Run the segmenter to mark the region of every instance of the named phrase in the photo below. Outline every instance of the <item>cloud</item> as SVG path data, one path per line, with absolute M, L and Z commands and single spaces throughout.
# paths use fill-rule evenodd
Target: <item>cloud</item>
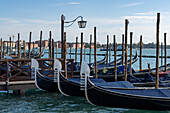
M 155 18 L 155 16 L 124 16 L 121 18 L 128 19 L 143 19 L 154 20 Z
M 132 3 L 122 5 L 125 7 L 131 7 L 141 5 L 145 3 L 142 2 L 136 2 Z
M 152 11 L 148 11 L 150 12 L 139 13 L 135 13 L 135 15 L 156 15 L 156 12 Z
M 82 3 L 76 2 L 71 2 L 67 4 L 74 5 L 78 5 Z
M 109 24 L 119 24 L 124 22 L 124 20 L 122 19 L 118 19 L 104 18 L 91 18 L 87 20 L 92 23 L 102 24 L 106 24 L 104 25 Z
M 170 12 L 166 12 L 155 11 L 147 11 L 149 12 L 136 13 L 134 14 L 137 15 L 154 15 L 154 16 L 159 12 L 160 12 L 161 15 L 170 15 Z
M 22 20 L 24 21 L 33 23 L 38 24 L 60 24 L 60 21 L 52 21 L 46 20 L 32 19 L 25 19 L 27 20 Z
M 80 5 L 82 3 L 78 2 L 68 2 L 70 3 L 67 2 L 63 3 L 65 2 L 61 3 L 51 4 L 47 5 L 51 7 L 52 6 L 58 6 L 71 5 Z
M 0 18 L 0 21 L 5 23 L 16 24 L 21 22 L 18 20 L 13 19 L 9 18 Z

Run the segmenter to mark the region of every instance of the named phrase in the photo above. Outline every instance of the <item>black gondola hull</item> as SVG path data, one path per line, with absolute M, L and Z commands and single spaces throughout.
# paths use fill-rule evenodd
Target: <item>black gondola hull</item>
M 95 105 L 100 106 L 114 107 L 123 108 L 137 109 L 148 110 L 161 110 L 159 111 L 166 110 L 170 110 L 170 101 L 163 99 L 159 99 L 145 98 L 132 96 L 124 95 L 123 94 L 110 92 L 102 88 L 98 87 L 96 87 L 88 81 L 87 82 L 87 88 L 86 92 L 87 96 L 86 97 L 89 102 Z
M 53 81 L 55 80 L 54 79 L 49 77 L 45 77 L 41 75 L 40 76 L 37 72 L 36 79 L 35 78 L 36 82 L 36 86 L 40 89 L 44 90 L 48 92 L 59 92 L 58 87 L 58 83 Z
M 80 83 L 76 83 L 76 82 L 69 81 L 69 79 L 67 79 L 62 75 L 60 73 L 59 83 L 60 85 L 59 86 L 63 93 L 70 96 L 75 96 L 84 97 L 85 95 L 84 90 L 80 90 Z

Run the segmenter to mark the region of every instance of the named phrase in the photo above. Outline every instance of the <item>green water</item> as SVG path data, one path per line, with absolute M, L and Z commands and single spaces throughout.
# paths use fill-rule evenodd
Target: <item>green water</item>
M 168 113 L 168 111 L 156 111 L 138 110 L 130 109 L 114 108 L 106 107 L 94 106 L 88 103 L 85 98 L 81 97 L 66 97 L 59 93 L 48 93 L 44 91 L 38 90 L 40 89 L 37 89 L 33 90 L 27 90 L 25 96 L 10 94 L 9 96 L 4 92 L 0 92 L 0 113 L 5 112 L 17 112 L 15 113 L 22 112 L 26 113 L 35 112 L 52 112 L 65 113 L 69 112 L 74 113 L 121 113 Z M 142 60 L 142 64 L 143 68 L 147 68 L 147 63 L 150 62 L 151 66 L 151 67 L 155 67 L 156 63 L 155 58 L 143 58 Z M 143 49 L 143 55 L 155 55 L 155 50 L 151 49 Z M 139 69 L 139 61 L 137 61 L 132 67 L 135 69 Z M 103 56 L 97 56 L 98 60 L 102 60 Z M 87 62 L 88 62 L 88 56 L 86 56 L 86 59 L 82 59 Z M 167 50 L 168 55 L 170 56 L 170 50 Z M 167 59 L 167 63 L 170 63 L 170 59 Z M 92 55 L 92 62 L 94 61 L 94 57 Z M 100 52 L 99 50 L 96 52 L 101 53 L 106 53 L 104 52 Z M 135 54 L 135 50 L 133 50 L 133 55 Z M 47 53 L 44 57 L 45 57 L 49 56 L 48 55 Z M 72 54 L 72 58 L 75 58 L 74 54 L 73 56 Z M 122 52 L 118 52 L 119 55 Z M 69 58 L 69 55 L 67 55 L 67 58 Z M 78 55 L 78 61 L 80 57 Z M 111 59 L 114 59 L 113 55 Z M 161 62 L 160 60 L 160 64 L 161 66 Z M 87 51 L 85 52 L 88 52 L 88 48 Z M 74 52 L 74 50 L 71 51 Z M 57 56 L 60 57 L 60 55 Z
M 0 113 L 5 112 L 23 112 L 27 113 L 34 112 L 48 112 L 69 113 L 111 113 L 145 113 L 169 113 L 166 111 L 161 111 L 163 112 L 158 111 L 154 111 L 138 110 L 126 109 L 118 108 L 102 107 L 98 106 L 94 106 L 88 103 L 85 98 L 81 97 L 67 97 L 59 93 L 48 93 L 44 91 L 38 90 L 40 89 L 37 89 L 33 90 L 27 90 L 25 96 L 15 95 L 11 93 L 8 97 L 6 94 L 7 93 L 1 93 L 0 96 Z

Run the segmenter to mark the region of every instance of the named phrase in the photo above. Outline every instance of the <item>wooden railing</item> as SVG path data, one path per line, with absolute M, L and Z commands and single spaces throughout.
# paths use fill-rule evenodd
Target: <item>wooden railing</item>
M 2 69 L 4 70 L 0 70 L 1 74 L 0 75 L 0 81 L 7 81 L 5 82 L 12 81 L 16 81 L 25 80 L 34 79 L 31 76 L 31 59 L 1 59 L 0 62 L 0 67 L 4 68 Z M 40 73 L 44 74 L 43 73 L 44 71 L 49 70 L 49 72 L 45 74 L 44 75 L 44 76 L 48 76 L 53 74 L 54 72 L 53 68 L 54 64 L 54 59 L 44 58 L 46 59 L 36 59 L 39 63 Z M 73 77 L 73 63 L 74 59 L 67 59 L 67 63 L 71 63 L 71 74 L 67 76 L 69 77 Z M 62 62 L 64 61 L 62 59 L 58 59 Z

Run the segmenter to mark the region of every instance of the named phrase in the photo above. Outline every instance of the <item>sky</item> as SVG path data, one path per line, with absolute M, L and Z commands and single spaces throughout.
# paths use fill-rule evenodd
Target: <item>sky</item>
M 121 37 L 125 32 L 125 19 L 129 19 L 128 32 L 128 44 L 129 42 L 129 36 L 130 32 L 133 32 L 133 43 L 138 43 L 140 39 L 140 35 L 142 35 L 144 43 L 149 43 L 156 42 L 156 27 L 157 13 L 159 12 L 161 16 L 160 25 L 160 42 L 163 42 L 164 33 L 167 33 L 167 44 L 170 44 L 169 36 L 170 32 L 170 10 L 169 3 L 170 5 L 170 0 L 0 0 L 0 37 L 4 40 L 9 40 L 10 35 L 15 35 L 14 41 L 18 39 L 17 34 L 20 33 L 21 39 L 28 41 L 29 37 L 29 32 L 32 32 L 32 41 L 39 40 L 40 36 L 40 31 L 44 32 L 43 33 L 43 40 L 47 40 L 49 37 L 49 31 L 53 32 L 52 33 L 52 37 L 56 41 L 60 40 L 61 33 L 61 15 L 63 14 L 65 17 L 65 21 L 70 21 L 74 19 L 79 16 L 83 16 L 83 19 L 87 21 L 87 25 L 85 29 L 79 29 L 77 23 L 80 19 L 77 20 L 73 25 L 69 27 L 64 29 L 67 34 L 67 42 L 75 42 L 77 36 L 80 42 L 80 38 L 81 32 L 83 32 L 84 42 L 89 42 L 91 34 L 94 35 L 94 27 L 98 28 L 97 29 L 97 42 L 102 43 L 106 43 L 107 34 L 108 36 L 109 34 L 110 42 L 113 42 L 113 35 L 116 35 L 116 39 L 117 43 L 121 43 L 122 39 Z

